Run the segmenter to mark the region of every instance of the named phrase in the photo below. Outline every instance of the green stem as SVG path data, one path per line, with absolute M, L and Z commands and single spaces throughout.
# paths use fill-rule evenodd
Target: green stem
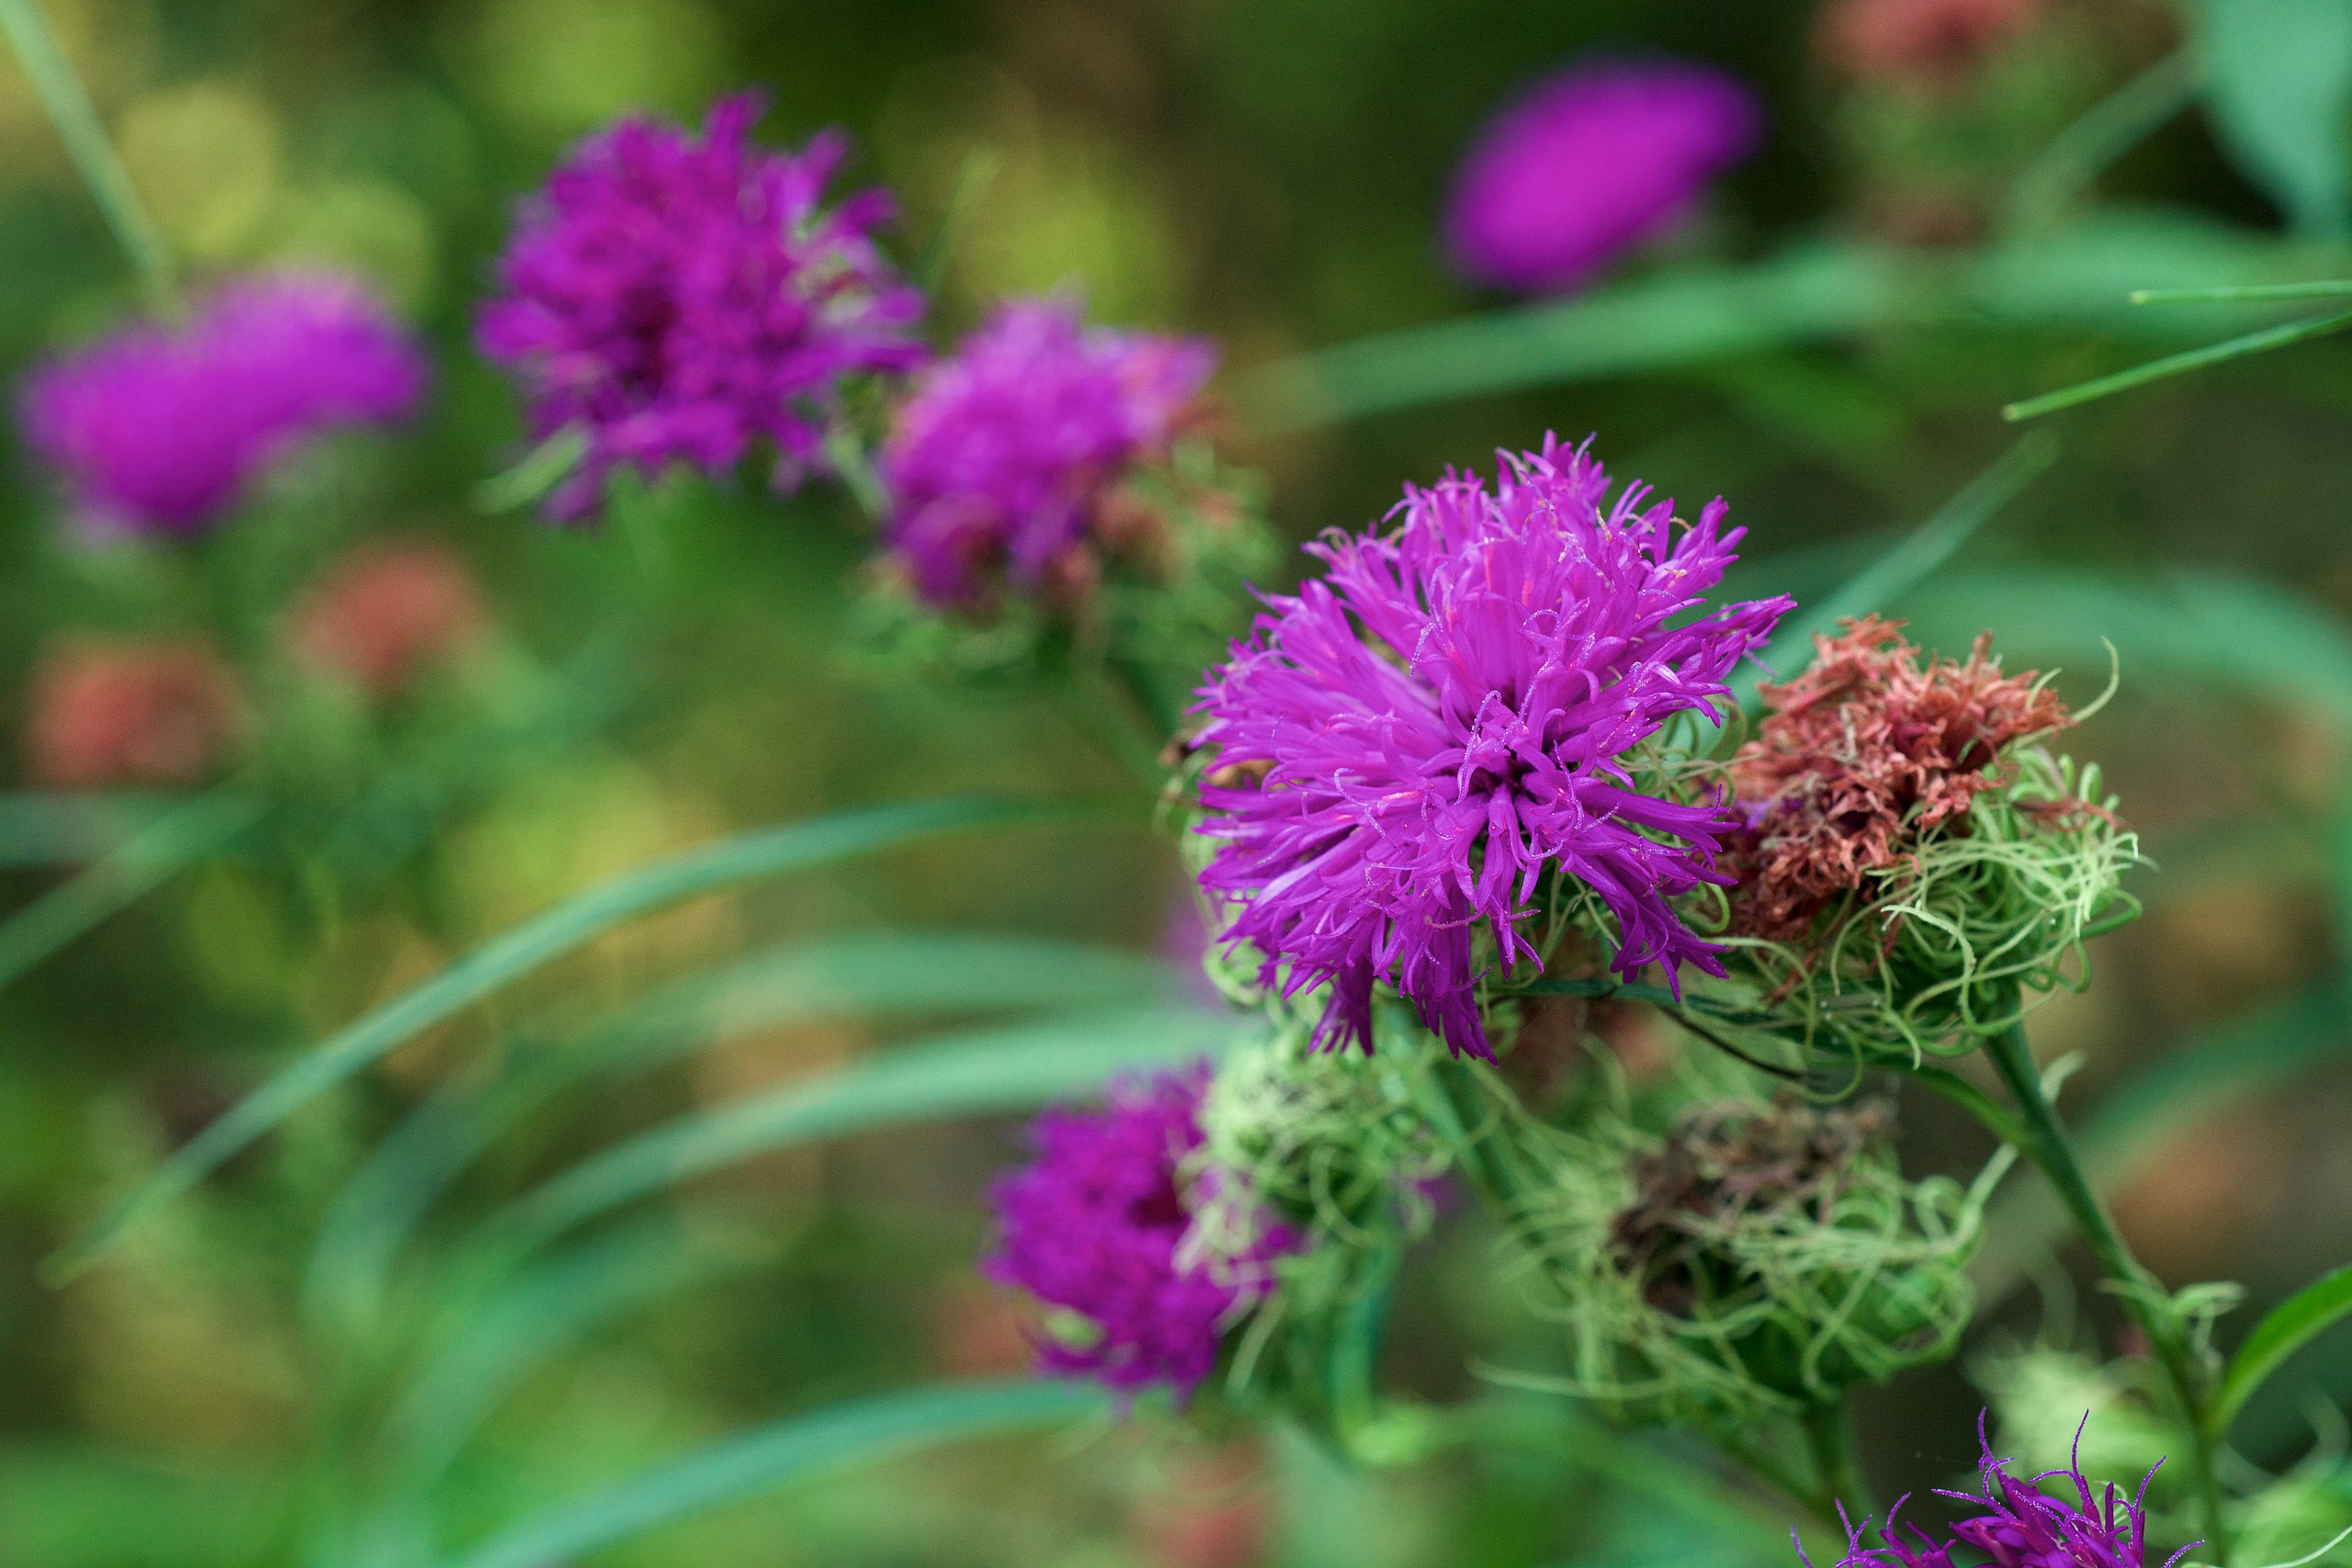
M 2004 225 L 2012 231 L 2045 228 L 2057 219 L 2068 204 L 2114 162 L 2195 101 L 2202 73 L 2195 51 L 2186 49 L 2159 61 L 2088 110 L 2045 147 L 2011 188 Z
M 1157 795 L 1166 784 L 1169 771 L 1161 759 L 1164 741 L 1153 736 L 1149 723 L 1136 710 L 1136 701 L 1118 683 L 1082 663 L 1070 671 L 1061 688 L 1064 708 L 1106 754 L 1124 767 L 1146 792 Z
M 2204 1520 L 2206 1545 L 2215 1564 L 2227 1568 L 2229 1548 L 2212 1441 L 2205 1420 L 2206 1390 L 2186 1332 L 2169 1305 L 2160 1284 L 2130 1251 L 2092 1187 L 2046 1094 L 2019 1023 L 1987 1041 L 1985 1055 L 2017 1103 L 2022 1139 L 2015 1145 L 2047 1176 L 2123 1308 L 2145 1333 L 2177 1408 L 2178 1419 L 2189 1444 L 2188 1461 Z
M 72 67 L 35 0 L 0 0 L 0 23 L 78 173 L 127 254 L 138 269 L 152 302 L 160 311 L 176 311 L 179 302 L 178 288 L 168 248 L 140 199 L 80 79 Z
M 1841 1506 L 1851 1516 L 1866 1517 L 1877 1511 L 1868 1486 L 1860 1473 L 1849 1417 L 1843 1401 L 1817 1403 L 1808 1406 L 1800 1420 L 1820 1492 L 1834 1509 Z

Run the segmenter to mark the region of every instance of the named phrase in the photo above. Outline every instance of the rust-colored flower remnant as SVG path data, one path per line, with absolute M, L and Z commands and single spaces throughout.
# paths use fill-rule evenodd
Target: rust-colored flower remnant
M 1824 58 L 1858 78 L 1931 89 L 1948 88 L 1968 76 L 1992 54 L 2032 29 L 2042 16 L 2043 0 L 1838 0 L 1820 14 L 1819 48 Z
M 27 740 L 30 774 L 43 786 L 64 789 L 123 786 L 183 786 L 202 782 L 225 761 L 245 728 L 245 705 L 235 677 L 209 645 L 191 638 L 71 641 L 48 654 L 32 678 Z
M 480 634 L 486 618 L 473 579 L 453 551 L 436 542 L 410 540 L 370 543 L 352 551 L 314 586 L 295 611 L 290 637 L 297 655 L 312 667 L 351 681 L 379 701 L 398 695 L 426 670 Z
M 1796 680 L 1760 688 L 1767 714 L 1731 765 L 1736 794 L 1752 829 L 1731 856 L 1741 876 L 1733 898 L 1733 927 L 1743 934 L 1791 941 L 1806 935 L 1821 913 L 1873 874 L 1897 867 L 1923 832 L 1964 819 L 1974 798 L 2000 783 L 2002 752 L 2018 739 L 2065 728 L 2074 717 L 2033 671 L 2007 676 L 1981 635 L 1965 661 L 1922 655 L 1901 636 L 1901 623 L 1867 615 L 1846 621 L 1841 636 L 1816 636 L 1815 660 Z

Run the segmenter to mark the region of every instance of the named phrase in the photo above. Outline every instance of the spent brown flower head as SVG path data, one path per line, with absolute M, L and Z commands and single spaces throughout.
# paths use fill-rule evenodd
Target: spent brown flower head
M 456 553 L 435 541 L 413 540 L 368 543 L 349 553 L 312 587 L 295 610 L 290 635 L 296 654 L 312 667 L 351 681 L 379 700 L 397 695 L 428 668 L 476 637 L 487 619 L 474 581 Z
M 1728 858 L 1740 880 L 1733 897 L 1734 927 L 1744 933 L 1784 940 L 1804 935 L 1819 914 L 1872 874 L 1896 867 L 1921 833 L 1965 817 L 1975 796 L 2001 783 L 2000 758 L 2013 741 L 2072 724 L 2066 706 L 2030 672 L 2007 676 L 1982 635 L 1964 661 L 1922 655 L 1901 636 L 1901 623 L 1867 615 L 1847 621 L 1839 637 L 1816 636 L 1815 661 L 1793 681 L 1759 688 L 1767 714 L 1731 763 L 1734 788 L 1751 827 Z
M 1650 1304 L 1678 1316 L 1690 1314 L 1722 1269 L 1710 1244 L 1728 1225 L 1753 1213 L 1794 1211 L 1826 1219 L 1856 1159 L 1870 1146 L 1883 1143 L 1892 1132 L 1891 1111 L 1881 1102 L 1816 1108 L 1785 1092 L 1767 1105 L 1738 1100 L 1696 1107 L 1683 1114 L 1657 1150 L 1636 1157 L 1632 1168 L 1636 1195 L 1612 1225 L 1611 1254 L 1620 1269 L 1640 1281 Z
M 41 785 L 63 789 L 117 786 L 183 786 L 201 782 L 222 766 L 245 730 L 246 707 L 236 678 L 209 645 L 189 637 L 115 641 L 75 640 L 48 652 L 35 672 L 30 692 L 27 747 L 31 775 Z

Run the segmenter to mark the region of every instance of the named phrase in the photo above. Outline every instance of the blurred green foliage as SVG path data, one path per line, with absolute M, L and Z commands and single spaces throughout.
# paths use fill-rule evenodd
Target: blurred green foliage
M 905 204 L 901 254 L 923 252 L 978 153 L 994 167 L 938 287 L 943 332 L 1007 291 L 1079 287 L 1097 314 L 1216 335 L 1238 444 L 1292 537 L 1376 516 L 1403 482 L 1559 429 L 1672 494 L 1731 497 L 1752 585 L 1826 596 L 1930 516 L 1966 522 L 1882 583 L 1927 644 L 1957 649 L 1982 627 L 2084 696 L 2120 660 L 2122 694 L 2084 735 L 2163 872 L 2135 880 L 2150 918 L 2098 948 L 2101 986 L 2036 1018 L 2037 1045 L 2086 1055 L 2069 1093 L 2133 1244 L 2170 1283 L 2239 1278 L 2267 1305 L 2345 1258 L 2352 1232 L 2344 953 L 2352 898 L 2350 348 L 2321 341 L 2067 413 L 2044 473 L 1938 513 L 2011 446 L 2000 404 L 2278 319 L 2275 306 L 2132 307 L 2130 291 L 2344 276 L 2352 27 L 2328 0 L 2049 0 L 2041 28 L 1964 90 L 1860 83 L 1824 59 L 1805 7 L 1410 0 L 870 0 L 856 6 L 676 0 L 45 0 L 147 209 L 191 275 L 312 258 L 360 268 L 432 336 L 439 381 L 417 430 L 313 453 L 224 533 L 179 557 L 72 547 L 50 488 L 16 450 L 0 502 L 0 719 L 13 733 L 40 651 L 70 630 L 209 630 L 291 717 L 272 741 L 266 796 L 0 800 L 0 1560 L 47 1568 L 293 1562 L 1002 1563 L 1216 1568 L 1261 1559 L 1182 1555 L 1225 1506 L 1295 1566 L 1777 1562 L 1754 1528 L 1663 1497 L 1611 1435 L 1554 1412 L 1516 1445 L 1371 1476 L 1287 1434 L 1225 1461 L 1148 1422 L 1018 1435 L 1091 1404 L 1057 1390 L 967 1391 L 926 1430 L 1016 1433 L 934 1453 L 894 1450 L 910 1384 L 1017 1368 L 1017 1326 L 968 1276 L 985 1178 L 1012 1147 L 1001 1116 L 1132 1062 L 1216 1043 L 1163 953 L 1176 870 L 1147 812 L 1017 834 L 870 835 L 832 853 L 724 862 L 766 831 L 858 834 L 838 812 L 922 796 L 1115 795 L 1119 771 L 1048 704 L 879 681 L 842 660 L 865 543 L 841 498 L 664 481 L 576 533 L 473 506 L 477 485 L 525 455 L 511 394 L 469 351 L 469 322 L 513 206 L 571 138 L 629 108 L 695 117 L 718 90 L 765 84 L 779 139 L 839 122 Z M 1741 71 L 1771 103 L 1770 145 L 1673 243 L 1587 297 L 1521 306 L 1467 294 L 1440 266 L 1431 220 L 1457 149 L 1502 96 L 1589 49 L 1679 51 Z M 282 654 L 288 604 L 347 544 L 386 532 L 452 541 L 486 585 L 496 626 L 487 652 L 390 719 L 297 690 Z M 0 63 L 0 354 L 14 371 L 133 309 L 139 288 L 20 74 Z M 1542 1358 L 1497 1298 L 1490 1235 L 1460 1215 L 1406 1279 L 1384 1371 L 1427 1398 L 1466 1396 L 1465 1357 Z M 1984 1341 L 2116 1337 L 2117 1321 L 2030 1195 L 2009 1192 L 1978 1265 Z M 1980 1393 L 1948 1370 L 1862 1400 L 1868 1465 L 1890 1494 L 1964 1467 Z M 2352 1392 L 2352 1342 L 2308 1347 L 2234 1428 L 2248 1460 L 2282 1466 L 2312 1442 L 2292 1391 Z M 62 1285 L 43 1262 L 153 1172 L 226 1163 Z M 197 1141 L 243 1093 L 330 1039 L 370 1043 L 241 1137 Z M 1905 1107 L 1912 1175 L 1981 1167 L 1979 1133 L 1931 1101 Z M 707 852 L 673 896 L 601 906 L 650 863 Z M 871 1442 L 876 1463 L 783 1487 L 814 1456 L 845 1462 Z M 583 1495 L 639 1520 L 605 1533 L 570 1511 Z M 511 964 L 410 989 L 484 950 Z

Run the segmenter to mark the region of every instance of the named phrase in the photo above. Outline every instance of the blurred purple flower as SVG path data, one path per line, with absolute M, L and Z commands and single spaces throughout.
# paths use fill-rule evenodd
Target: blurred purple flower
M 1022 1289 L 1042 1303 L 1085 1318 L 1091 1335 L 1080 1343 L 1048 1337 L 1038 1347 L 1044 1366 L 1057 1372 L 1090 1375 L 1122 1392 L 1164 1382 L 1183 1397 L 1214 1370 L 1221 1330 L 1269 1282 L 1265 1264 L 1295 1243 L 1288 1230 L 1269 1224 L 1245 1257 L 1206 1259 L 1186 1254 L 1193 1211 L 1181 1167 L 1204 1140 L 1196 1117 L 1211 1072 L 1205 1066 L 1115 1085 L 1101 1111 L 1047 1111 L 1033 1124 L 1034 1162 L 996 1182 L 990 1192 L 1000 1232 L 997 1247 L 979 1265 L 986 1277 Z
M 330 274 L 287 273 L 232 282 L 201 303 L 184 325 L 137 324 L 34 372 L 23 391 L 22 422 L 31 448 L 63 475 L 87 519 L 103 531 L 189 535 L 208 525 L 234 504 L 256 472 L 299 441 L 335 426 L 392 422 L 414 412 L 430 374 L 422 350 L 356 280 Z
M 714 473 L 733 468 L 763 435 L 775 446 L 775 484 L 786 491 L 822 458 L 823 423 L 843 375 L 910 368 L 922 355 L 908 330 L 923 310 L 922 297 L 881 258 L 869 234 L 895 215 L 888 194 L 869 189 L 824 209 L 821 193 L 846 150 L 838 135 L 820 135 L 799 154 L 761 151 L 747 139 L 764 105 L 755 94 L 718 102 L 700 135 L 642 118 L 627 118 L 579 145 L 525 210 L 498 273 L 504 293 L 481 311 L 477 338 L 484 356 L 515 372 L 528 393 L 530 427 L 541 437 L 575 428 L 587 437 L 586 457 L 548 503 L 553 517 L 572 521 L 595 507 L 606 472 L 622 464 L 650 475 L 678 460 Z
M 1897 1521 L 1901 1501 L 1891 1510 L 1878 1547 L 1862 1544 L 1871 1524 L 1849 1528 L 1848 1551 L 1838 1568 L 1951 1568 L 1953 1549 L 1963 1544 L 1985 1555 L 1984 1568 L 2144 1568 L 2146 1542 L 2144 1495 L 2153 1469 L 2128 1503 L 2113 1483 L 2096 1490 L 2081 1471 L 2078 1457 L 2065 1469 L 2021 1481 L 2007 1473 L 2012 1461 L 1995 1459 L 1979 1421 L 1981 1495 L 1939 1490 L 1939 1495 L 1984 1510 L 1954 1524 L 1950 1540 L 1937 1541 L 1913 1526 L 1905 1540 Z M 2068 1481 L 2074 1496 L 2052 1496 L 2040 1490 L 2038 1483 L 2054 1478 Z M 2167 1558 L 2162 1568 L 2171 1568 L 2199 1542 L 2191 1542 Z
M 1034 591 L 1055 560 L 1086 537 L 1099 500 L 1130 467 L 1161 454 L 1215 367 L 1215 350 L 1204 341 L 1084 327 L 1078 305 L 1065 299 L 1010 300 L 964 342 L 954 356 L 929 368 L 899 411 L 880 457 L 881 478 L 893 501 L 886 536 L 922 598 L 939 606 L 968 604 L 985 596 L 992 571 L 1001 570 L 1019 589 Z
M 1761 139 L 1762 109 L 1748 87 L 1724 73 L 1690 62 L 1660 61 L 1586 62 L 1546 79 L 1498 115 L 1482 132 L 1455 176 L 1445 222 L 1446 243 L 1457 269 L 1474 281 L 1527 293 L 1565 292 L 1586 284 L 1625 252 L 1667 230 L 1693 208 L 1712 180 L 1749 155 Z
M 1599 462 L 1548 437 L 1540 452 L 1500 455 L 1499 484 L 1452 471 L 1433 489 L 1407 488 L 1398 528 L 1327 536 L 1308 548 L 1328 569 L 1292 596 L 1278 596 L 1203 689 L 1201 745 L 1215 751 L 1201 794 L 1212 814 L 1198 830 L 1220 841 L 1202 884 L 1236 908 L 1225 940 L 1253 944 L 1287 994 L 1329 982 L 1333 988 L 1317 1043 L 1371 1047 L 1374 981 L 1394 983 L 1457 1055 L 1491 1055 L 1474 995 L 1473 929 L 1488 925 L 1502 965 L 1542 956 L 1519 930 L 1548 867 L 1587 885 L 1620 928 L 1613 967 L 1628 974 L 1653 961 L 1722 973 L 1713 947 L 1686 928 L 1668 900 L 1702 883 L 1728 883 L 1713 863 L 1729 822 L 1719 805 L 1684 805 L 1632 791 L 1617 760 L 1679 713 L 1728 711 L 1725 676 L 1770 633 L 1790 600 L 1747 602 L 1686 622 L 1731 562 L 1744 530 L 1724 531 L 1720 498 L 1690 526 L 1633 484 L 1603 511 L 1609 479 Z

